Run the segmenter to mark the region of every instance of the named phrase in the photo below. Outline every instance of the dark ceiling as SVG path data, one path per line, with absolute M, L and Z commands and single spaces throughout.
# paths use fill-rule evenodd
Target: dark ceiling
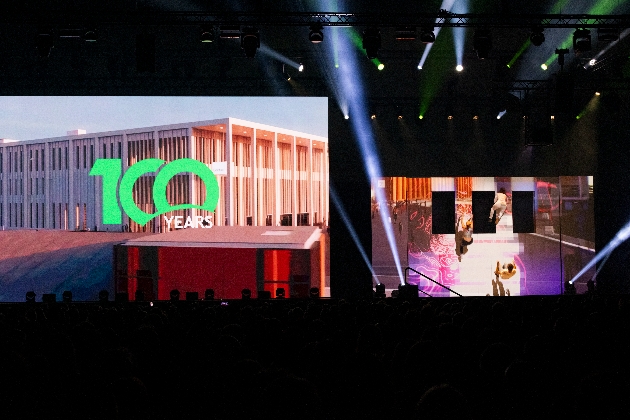
M 383 43 L 377 55 L 386 68 L 380 72 L 361 52 L 357 72 L 371 101 L 377 103 L 394 99 L 400 104 L 418 103 L 427 73 L 416 69 L 425 46 L 419 41 L 397 41 L 393 33 L 399 25 L 411 23 L 418 31 L 422 23 L 435 21 L 442 6 L 440 1 L 408 2 L 350 1 L 346 2 L 242 1 L 137 1 L 123 0 L 104 2 L 66 1 L 47 1 L 44 9 L 37 1 L 4 1 L 0 28 L 0 94 L 83 94 L 286 95 L 332 96 L 326 66 L 327 54 L 323 44 L 315 45 L 308 41 L 309 23 L 323 21 L 324 42 L 329 42 L 334 26 L 350 26 L 359 36 L 368 25 L 379 26 Z M 580 19 L 593 8 L 593 2 L 571 2 L 560 10 L 553 10 L 553 3 L 504 1 L 470 1 L 467 13 L 440 22 L 444 26 L 462 26 L 467 29 L 463 57 L 465 72 L 455 73 L 452 29 L 442 30 L 429 56 L 430 63 L 440 67 L 443 76 L 429 82 L 440 84 L 439 96 L 448 100 L 454 95 L 478 103 L 485 103 L 499 92 L 511 92 L 521 99 L 548 88 L 559 68 L 555 58 L 546 73 L 536 68 L 547 59 L 579 22 L 590 27 L 593 35 L 593 51 L 579 55 L 570 50 L 563 70 L 581 80 L 575 87 L 592 93 L 592 89 L 626 90 L 624 74 L 629 49 L 625 37 L 614 45 L 598 41 L 596 26 L 622 26 L 630 22 L 623 5 L 606 9 L 605 20 Z M 257 25 L 262 43 L 272 50 L 306 66 L 303 73 L 292 72 L 294 84 L 282 83 L 282 62 L 259 51 L 254 59 L 246 58 L 237 40 L 218 40 L 208 45 L 198 41 L 202 24 L 217 27 L 225 22 Z M 155 71 L 139 71 L 136 62 L 136 37 L 139 33 L 155 35 Z M 472 34 L 480 24 L 491 28 L 493 45 L 487 60 L 479 60 L 473 50 Z M 545 22 L 547 41 L 540 47 L 529 46 L 509 70 L 506 65 L 524 45 L 531 33 L 530 22 Z M 98 42 L 88 43 L 79 38 L 59 38 L 64 29 L 95 27 L 98 32 Z M 50 31 L 54 44 L 49 57 L 42 58 L 35 47 L 41 30 Z M 607 51 L 598 57 L 599 64 L 584 70 L 584 64 L 606 47 Z M 535 84 L 521 84 L 522 80 L 537 80 Z

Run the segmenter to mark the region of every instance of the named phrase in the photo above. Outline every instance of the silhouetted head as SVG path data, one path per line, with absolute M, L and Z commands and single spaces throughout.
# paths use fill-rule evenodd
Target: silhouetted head
M 510 262 L 507 266 L 508 272 L 510 273 L 514 270 L 515 266 L 511 263 Z
M 499 190 L 499 192 L 505 194 L 506 192 L 505 188 L 501 187 Z

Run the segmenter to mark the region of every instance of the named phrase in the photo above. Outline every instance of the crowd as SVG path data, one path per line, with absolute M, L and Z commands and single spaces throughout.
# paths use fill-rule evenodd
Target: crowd
M 233 300 L 222 306 L 219 301 L 135 303 L 29 303 L 0 305 L 0 412 L 4 418 L 123 419 L 473 419 L 529 419 L 539 417 L 585 419 L 625 418 L 630 411 L 628 396 L 630 301 L 626 296 L 587 295 L 507 298 L 496 297 L 436 298 L 406 300 L 391 298 L 356 301 L 327 299 L 293 300 Z

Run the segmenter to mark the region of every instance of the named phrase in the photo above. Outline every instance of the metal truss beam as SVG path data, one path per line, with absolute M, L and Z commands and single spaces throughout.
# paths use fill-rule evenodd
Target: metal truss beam
M 5 12 L 0 20 L 3 24 L 94 25 L 232 25 L 273 26 L 309 26 L 316 23 L 326 26 L 368 26 L 391 27 L 409 26 L 458 27 L 515 28 L 530 28 L 535 25 L 547 28 L 630 28 L 630 15 L 547 14 L 504 15 L 500 14 L 457 14 L 445 12 L 431 13 L 340 13 L 318 12 L 290 12 L 260 13 L 250 12 L 166 12 L 144 11 L 54 11 L 28 12 Z

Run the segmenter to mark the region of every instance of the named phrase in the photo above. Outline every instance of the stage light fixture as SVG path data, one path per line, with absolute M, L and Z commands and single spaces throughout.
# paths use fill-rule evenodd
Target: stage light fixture
M 597 62 L 596 59 L 591 59 L 590 61 L 589 59 L 589 64 L 590 66 L 594 66 L 596 63 Z
M 236 25 L 225 25 L 219 27 L 219 37 L 222 39 L 239 39 L 241 35 L 240 26 Z
M 399 120 L 399 121 L 403 119 L 403 116 L 402 115 L 398 115 L 397 119 Z
M 90 29 L 86 30 L 83 36 L 84 41 L 89 42 L 96 42 L 98 37 L 96 29 Z
M 380 72 L 381 71 L 384 69 L 385 65 L 383 63 L 379 63 L 381 64 L 378 64 L 377 68 Z
M 27 302 L 35 302 L 36 296 L 35 292 L 33 291 L 28 291 L 25 296 L 26 303 Z
M 36 45 L 38 53 L 41 58 L 45 58 L 49 57 L 51 50 L 53 47 L 53 37 L 51 31 L 42 31 L 38 34 L 37 41 L 37 45 Z
M 602 94 L 598 91 L 596 92 L 595 93 L 596 96 L 600 96 Z
M 298 71 L 301 72 L 303 72 L 304 68 L 304 66 L 301 62 L 298 67 Z
M 547 64 L 546 63 L 542 63 L 544 64 L 541 64 L 541 69 L 546 71 L 548 68 Z
M 460 72 L 463 71 L 463 67 L 461 64 L 456 66 L 456 71 Z
M 386 296 L 385 285 L 382 283 L 380 283 L 375 286 L 375 298 L 385 298 Z
M 214 41 L 215 37 L 215 33 L 213 27 L 208 27 L 210 28 L 202 28 L 201 31 L 199 39 L 201 43 L 211 43 Z
M 398 40 L 408 40 L 412 41 L 416 39 L 416 29 L 413 27 L 400 27 L 395 29 L 395 39 Z
M 478 120 L 479 118 L 479 116 L 478 115 L 474 115 L 473 118 L 473 120 Z
M 282 74 L 284 78 L 288 81 L 292 80 L 290 75 L 286 70 L 285 64 L 283 64 L 282 69 Z
M 586 29 L 577 29 L 573 35 L 573 42 L 574 52 L 578 53 L 592 50 L 591 49 L 591 38 L 590 31 Z
M 554 114 L 553 116 L 552 114 L 550 117 L 551 120 L 554 120 L 555 118 Z
M 545 41 L 545 37 L 543 31 L 544 29 L 540 26 L 532 28 L 532 32 L 530 36 L 530 40 L 533 45 L 536 46 L 540 46 Z
M 448 120 L 452 120 L 453 119 L 453 115 L 449 115 L 447 118 Z
M 344 117 L 345 120 L 348 120 L 350 118 L 348 114 L 345 114 Z
M 276 297 L 277 299 L 281 299 L 285 298 L 285 289 L 283 288 L 277 288 L 276 293 Z
M 613 28 L 599 28 L 598 31 L 598 40 L 604 42 L 610 42 L 617 41 L 619 38 L 619 32 L 617 29 Z
M 107 302 L 109 299 L 109 292 L 106 290 L 101 290 L 98 295 L 98 298 L 99 302 Z
M 255 55 L 257 50 L 260 46 L 260 37 L 258 29 L 253 27 L 244 27 L 241 33 L 241 47 L 244 51 L 247 58 L 253 58 Z
M 421 35 L 420 38 L 421 42 L 425 44 L 434 43 L 436 38 L 435 36 L 434 29 L 433 27 L 423 27 L 421 31 Z
M 320 23 L 316 23 L 310 26 L 309 38 L 310 42 L 314 44 L 318 44 L 322 42 L 324 38 L 322 25 Z
M 371 120 L 375 120 L 376 118 L 376 114 L 371 114 L 370 118 Z
M 209 301 L 214 300 L 214 297 L 215 293 L 213 289 L 206 289 L 204 295 L 204 300 Z
M 378 55 L 378 51 L 381 46 L 381 37 L 379 29 L 375 27 L 370 27 L 365 30 L 363 34 L 363 39 L 362 46 L 366 53 L 368 59 L 375 59 Z
M 562 72 L 563 68 L 565 61 L 565 54 L 569 54 L 569 50 L 565 48 L 563 49 L 555 49 L 555 52 L 558 56 L 558 64 L 561 66 L 561 70 Z
M 62 301 L 66 303 L 68 303 L 72 302 L 72 292 L 67 290 L 62 293 Z
M 243 288 L 241 293 L 241 297 L 243 300 L 247 300 L 251 298 L 251 290 L 247 288 Z
M 479 59 L 484 59 L 488 58 L 488 54 L 492 47 L 492 39 L 490 30 L 486 29 L 476 29 L 473 40 L 473 47 L 476 52 Z
M 423 115 L 419 115 L 418 119 L 419 118 L 421 120 L 424 118 Z
M 170 291 L 170 301 L 175 302 L 175 301 L 179 301 L 180 295 L 180 293 L 178 289 L 174 289 Z

